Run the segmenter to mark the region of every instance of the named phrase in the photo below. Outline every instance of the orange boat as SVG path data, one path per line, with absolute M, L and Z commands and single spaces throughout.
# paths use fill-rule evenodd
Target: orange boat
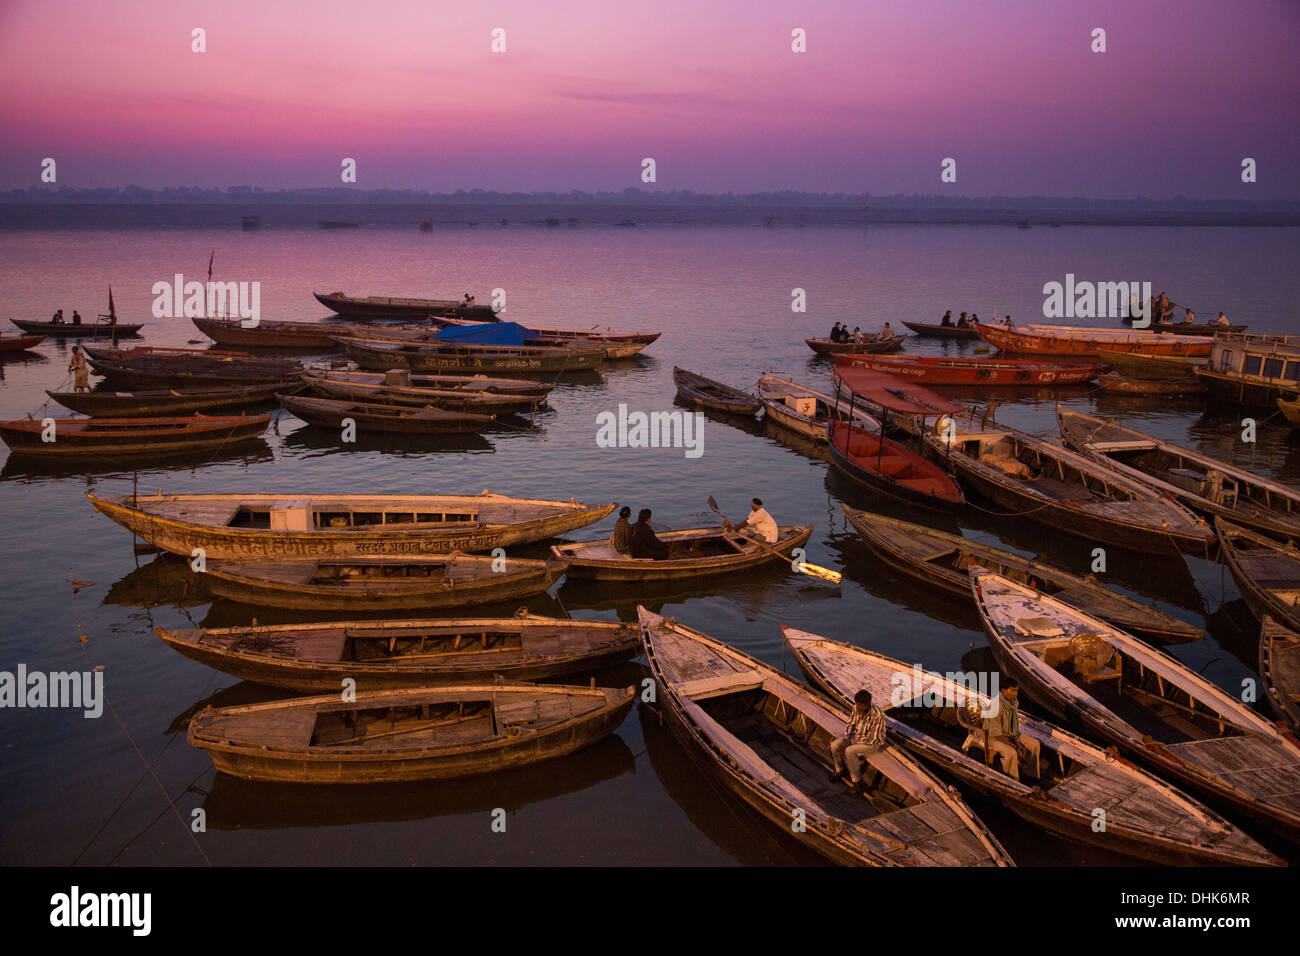
M 855 414 L 859 401 L 884 412 L 923 417 L 961 412 L 965 409 L 921 388 L 883 373 L 861 368 L 837 366 L 834 373 L 836 388 L 836 405 L 827 425 L 828 442 L 834 466 L 853 481 L 901 500 L 937 510 L 956 510 L 964 504 L 964 496 L 959 486 L 944 469 L 900 444 L 885 438 L 883 421 L 879 433 L 866 430 Z
M 1091 329 L 1079 327 L 1054 325 L 1038 325 L 1012 326 L 982 323 L 977 327 L 981 338 L 1003 352 L 1054 355 L 1095 355 L 1099 350 L 1146 355 L 1193 357 L 1208 357 L 1213 341 L 1201 337 L 1149 332 L 1136 332 L 1120 329 Z
M 950 385 L 1027 386 L 1079 384 L 1094 380 L 1101 373 L 1101 366 L 1096 364 L 1061 364 L 1018 359 L 998 358 L 956 358 L 929 356 L 850 355 L 835 356 L 837 365 L 864 368 L 897 376 L 902 379 L 937 386 Z

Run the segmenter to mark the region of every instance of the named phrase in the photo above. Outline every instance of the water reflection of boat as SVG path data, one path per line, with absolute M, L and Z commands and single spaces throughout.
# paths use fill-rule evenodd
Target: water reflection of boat
M 100 604 L 150 608 L 160 606 L 193 607 L 210 602 L 212 598 L 201 575 L 191 573 L 189 562 L 183 558 L 164 554 L 147 563 L 136 568 L 110 586 Z
M 155 458 L 123 455 L 95 456 L 66 461 L 11 454 L 0 471 L 0 480 L 35 480 L 94 475 L 96 479 L 143 477 L 194 470 L 212 464 L 239 464 L 245 466 L 274 460 L 272 449 L 263 438 L 259 437 L 221 448 L 216 452 L 197 452 L 168 457 L 164 463 Z

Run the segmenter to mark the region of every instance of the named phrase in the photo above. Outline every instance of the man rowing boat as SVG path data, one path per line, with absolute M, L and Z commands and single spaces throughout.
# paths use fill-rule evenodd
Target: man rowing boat
M 751 501 L 751 512 L 747 519 L 737 526 L 724 519 L 724 530 L 739 530 L 749 528 L 769 544 L 773 544 L 779 539 L 779 529 L 777 524 L 769 513 L 764 509 L 762 500 L 754 497 Z

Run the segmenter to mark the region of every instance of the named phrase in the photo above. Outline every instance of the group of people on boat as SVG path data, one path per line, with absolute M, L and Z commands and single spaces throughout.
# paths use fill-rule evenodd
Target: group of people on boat
M 829 335 L 829 342 L 840 344 L 858 344 L 874 341 L 882 341 L 894 338 L 895 334 L 890 323 L 886 321 L 881 329 L 874 333 L 865 333 L 857 326 L 850 332 L 845 324 L 836 322 Z
M 996 757 L 1001 760 L 1003 772 L 1019 781 L 1022 759 L 1032 764 L 1035 779 L 1041 775 L 1039 742 L 1021 732 L 1019 717 L 1018 684 L 1013 678 L 1003 678 L 993 714 L 985 716 L 975 698 L 970 698 L 962 723 L 970 732 L 964 751 L 972 741 L 987 749 L 990 765 Z M 833 766 L 828 778 L 831 783 L 840 782 L 847 769 L 853 794 L 860 795 L 864 790 L 863 769 L 873 756 L 881 752 L 886 745 L 886 721 L 882 711 L 874 706 L 871 692 L 862 688 L 854 695 L 854 708 L 843 735 L 831 742 L 830 751 Z
M 971 313 L 969 320 L 967 317 L 967 312 L 961 312 L 958 319 L 954 323 L 951 310 L 945 312 L 940 324 L 943 327 L 969 328 L 980 322 L 976 313 Z
M 59 309 L 52 315 L 51 324 L 68 324 L 68 320 L 64 318 L 63 309 Z M 82 325 L 82 320 L 78 311 L 74 310 L 71 321 L 72 325 Z
M 1152 310 L 1157 324 L 1172 325 L 1179 324 L 1174 322 L 1175 306 L 1164 291 L 1152 300 Z M 1220 311 L 1210 324 L 1222 327 L 1230 326 L 1230 322 L 1224 312 Z M 1189 308 L 1185 308 L 1181 324 L 1186 325 L 1195 324 L 1196 320 L 1194 312 Z
M 460 306 L 462 308 L 469 308 L 475 306 L 475 297 L 469 293 L 466 292 Z
M 615 553 L 633 558 L 664 560 L 670 557 L 670 545 L 659 539 L 650 525 L 652 510 L 644 508 L 640 510 L 635 523 L 630 522 L 631 508 L 625 505 L 620 512 L 609 541 Z M 755 498 L 751 500 L 751 510 L 747 519 L 739 525 L 733 525 L 730 521 L 724 520 L 722 529 L 752 536 L 772 545 L 779 539 L 779 527 L 764 507 L 761 499 Z

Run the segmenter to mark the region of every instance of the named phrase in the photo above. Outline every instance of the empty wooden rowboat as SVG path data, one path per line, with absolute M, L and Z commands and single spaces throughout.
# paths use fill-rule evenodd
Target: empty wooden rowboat
M 357 385 L 374 385 L 457 391 L 498 393 L 543 399 L 556 387 L 553 383 L 521 378 L 491 377 L 479 374 L 412 374 L 408 369 L 392 369 L 379 372 L 351 371 L 310 367 L 304 376 L 312 379 Z
M 1213 532 L 1206 522 L 1180 503 L 1168 499 L 1143 481 L 1120 473 L 1077 452 L 1013 428 L 991 427 L 983 431 L 964 431 L 954 423 L 920 433 L 936 459 L 954 471 L 963 483 L 1009 512 L 1100 543 L 1145 552 L 1207 554 L 1213 542 Z
M 805 340 L 806 344 L 816 353 L 820 355 L 861 354 L 880 354 L 900 349 L 908 336 L 904 334 L 879 339 L 867 338 L 859 342 L 832 342 L 827 338 L 810 338 Z
M 611 512 L 615 505 L 509 497 L 486 491 L 480 495 L 464 495 L 262 494 L 104 495 L 86 494 L 95 509 L 160 549 L 190 557 L 193 548 L 202 548 L 209 558 L 417 555 L 483 550 L 543 540 L 599 521 Z
M 1094 576 L 1082 577 L 1027 557 L 959 535 L 841 505 L 845 515 L 876 556 L 895 569 L 929 586 L 937 585 L 968 601 L 970 593 L 969 568 L 972 559 L 987 569 L 1034 588 L 1123 629 L 1158 643 L 1178 643 L 1204 638 L 1205 631 L 1102 585 Z
M 665 532 L 657 536 L 670 549 L 665 559 L 636 558 L 616 552 L 608 539 L 553 545 L 551 549 L 556 558 L 568 563 L 570 577 L 614 581 L 645 581 L 697 577 L 738 571 L 780 558 L 742 534 L 724 532 L 716 528 L 700 528 Z M 767 546 L 785 555 L 807 543 L 813 530 L 813 525 L 801 526 L 779 526 L 777 542 Z
M 1270 704 L 1277 715 L 1295 733 L 1300 730 L 1300 634 L 1274 621 L 1271 617 L 1265 616 L 1261 624 L 1260 645 L 1260 672 Z
M 1101 620 L 984 569 L 971 570 L 973 590 L 991 648 L 1003 674 L 1017 679 L 1028 695 L 1061 719 L 1076 719 L 1102 738 L 1127 750 L 1162 773 L 1229 803 L 1294 841 L 1300 840 L 1300 741 L 1277 728 L 1249 706 L 1173 658 Z
M 242 319 L 227 319 L 190 317 L 197 329 L 220 345 L 241 348 L 287 348 L 316 349 L 322 352 L 330 352 L 339 349 L 335 338 L 351 331 L 350 327 L 343 323 L 283 321 L 259 321 L 255 326 L 245 326 Z
M 498 675 L 509 681 L 533 681 L 610 666 L 640 653 L 639 629 L 632 624 L 551 618 L 522 614 L 513 618 L 484 618 L 338 622 L 308 624 L 174 630 L 154 628 L 161 641 L 187 657 L 244 680 L 306 692 L 337 692 L 345 679 L 352 678 L 359 689 L 370 690 L 487 681 Z
M 286 391 L 294 386 L 274 384 L 194 389 L 162 389 L 120 392 L 116 391 L 62 392 L 47 390 L 46 394 L 57 402 L 77 412 L 99 418 L 152 417 L 222 410 L 235 411 L 254 408 L 274 402 L 277 390 Z
M 784 626 L 785 639 L 809 682 L 848 708 L 856 691 L 866 688 L 886 715 L 889 735 L 936 770 L 1000 802 L 1026 821 L 1061 836 L 1166 865 L 1286 865 L 1274 854 L 1200 802 L 1125 759 L 1045 721 L 1020 712 L 1020 733 L 1039 744 L 1039 762 L 1021 764 L 1019 779 L 996 767 L 982 728 L 982 717 L 994 715 L 999 698 L 996 680 L 987 683 L 988 695 L 971 685 L 854 646 Z M 1104 811 L 1105 830 L 1096 831 L 1097 811 Z
M 1098 385 L 1104 391 L 1117 394 L 1165 396 L 1188 396 L 1206 394 L 1209 390 L 1195 378 L 1179 379 L 1143 379 L 1127 377 L 1114 373 L 1108 373 L 1098 378 Z
M 674 381 L 679 399 L 691 406 L 725 414 L 739 415 L 749 417 L 755 415 L 761 406 L 761 402 L 748 393 L 689 371 L 675 367 L 673 371 Z
M 890 742 L 863 767 L 864 794 L 855 796 L 843 781 L 828 783 L 831 742 L 843 735 L 850 712 L 780 671 L 717 640 L 639 607 L 643 642 L 662 711 L 672 734 L 687 748 L 704 756 L 705 771 L 788 834 L 797 819 L 804 827 L 796 836 L 836 863 L 883 866 L 1009 866 L 1012 862 L 1001 845 L 951 788 L 945 787 L 900 747 Z
M 257 561 L 208 560 L 204 577 L 213 594 L 246 604 L 306 610 L 376 611 L 460 607 L 544 593 L 564 572 L 564 562 L 497 558 L 454 553 L 420 558 L 355 558 L 277 559 Z
M 353 423 L 358 433 L 436 434 L 479 432 L 495 421 L 495 415 L 456 411 L 431 407 L 416 407 L 358 402 L 281 394 L 276 397 L 283 408 L 311 425 L 330 428 L 341 428 L 349 421 Z
M 765 418 L 777 425 L 821 443 L 827 442 L 827 424 L 831 422 L 836 400 L 831 396 L 794 382 L 764 375 L 758 382 L 756 391 L 763 405 Z M 856 408 L 852 413 L 856 426 L 866 430 L 879 430 L 880 423 L 864 411 Z M 849 409 L 841 406 L 838 417 L 843 418 L 849 416 Z
M 1220 556 L 1228 568 L 1245 602 L 1258 621 L 1270 617 L 1287 628 L 1300 631 L 1300 552 L 1294 541 L 1282 542 L 1216 517 L 1215 525 L 1220 547 Z
M 270 420 L 270 413 L 258 416 L 218 417 L 119 418 L 107 419 L 85 418 L 52 420 L 52 432 L 39 420 L 20 420 L 0 422 L 0 438 L 17 454 L 53 457 L 72 457 L 80 455 L 138 455 L 161 456 L 215 448 L 255 438 L 264 432 Z M 45 440 L 48 434 L 53 434 L 53 440 Z
M 6 336 L 0 333 L 0 354 L 23 351 L 33 348 L 45 340 L 46 335 L 16 335 Z
M 334 312 L 345 317 L 363 321 L 380 320 L 422 320 L 431 315 L 451 315 L 483 321 L 498 321 L 498 313 L 489 305 L 477 305 L 467 306 L 457 300 L 391 297 L 358 297 L 348 296 L 341 292 L 322 294 L 313 292 L 313 296 L 322 304 Z
M 1164 355 L 1203 359 L 1209 356 L 1211 343 L 1204 338 L 1147 332 L 1137 332 L 1121 329 L 1106 329 L 1040 324 L 1008 326 L 1004 324 L 980 323 L 978 333 L 988 343 L 1003 352 L 1056 355 L 1094 355 L 1101 350 L 1149 355 Z
M 1098 360 L 1118 374 L 1130 378 L 1148 380 L 1196 380 L 1194 369 L 1204 365 L 1205 359 L 1120 352 L 1102 348 L 1096 354 Z
M 332 783 L 358 784 L 442 779 L 494 772 L 569 754 L 604 738 L 618 727 L 631 708 L 635 689 L 523 684 L 469 684 L 435 688 L 414 688 L 357 693 L 355 701 L 343 702 L 339 693 L 223 708 L 206 707 L 190 721 L 187 742 L 207 751 L 218 771 L 249 780 L 319 784 Z
M 501 415 L 534 411 L 543 399 L 513 394 L 459 389 L 440 389 L 343 382 L 307 374 L 304 378 L 319 395 L 337 400 L 396 406 L 429 407 L 487 415 Z
M 1235 523 L 1273 536 L 1300 536 L 1300 490 L 1223 461 L 1103 418 L 1058 407 L 1056 416 L 1064 444 L 1086 456 L 1151 485 L 1202 515 L 1223 517 Z
M 340 342 L 347 356 L 364 369 L 381 370 L 404 368 L 414 371 L 440 372 L 454 370 L 469 373 L 481 371 L 506 376 L 573 372 L 597 369 L 605 357 L 605 351 L 599 347 L 576 343 L 568 347 L 538 346 L 495 346 L 475 344 L 453 344 L 435 345 L 410 342 L 344 338 Z

